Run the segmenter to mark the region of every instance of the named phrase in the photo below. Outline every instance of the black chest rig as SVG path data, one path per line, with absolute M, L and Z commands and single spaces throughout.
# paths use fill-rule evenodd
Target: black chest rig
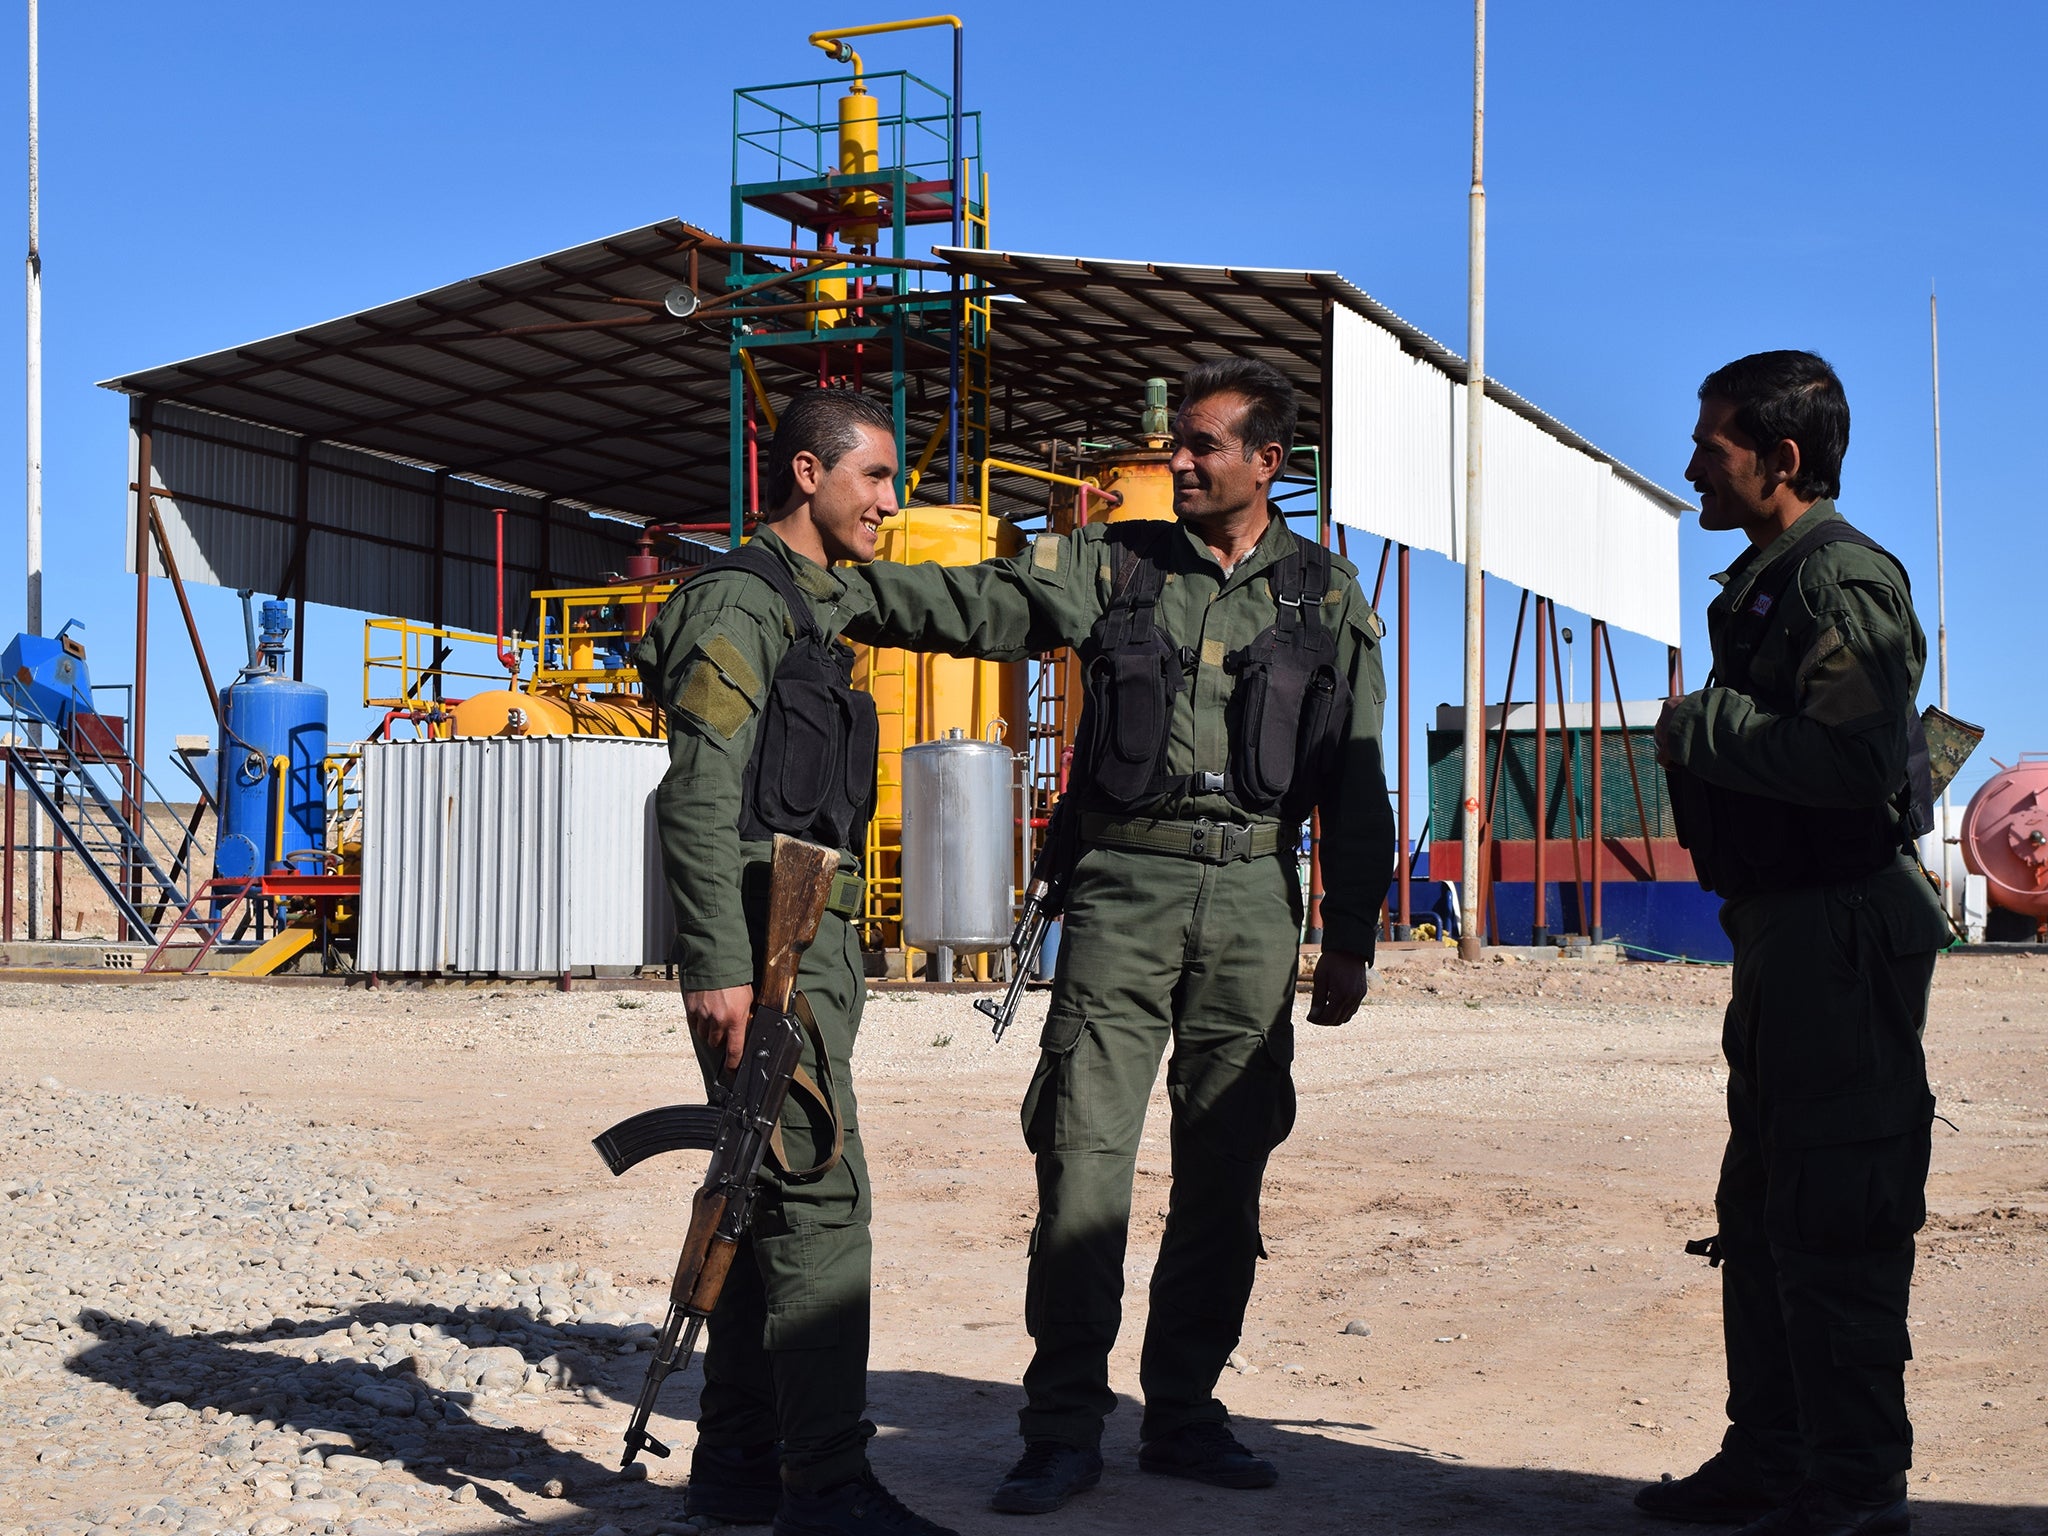
M 1225 773 L 1171 774 L 1166 770 L 1173 705 L 1197 658 L 1158 626 L 1154 613 L 1167 576 L 1166 554 L 1179 531 L 1175 525 L 1148 522 L 1115 525 L 1105 537 L 1118 556 L 1110 601 L 1081 650 L 1084 697 L 1075 762 L 1093 805 L 1128 813 L 1172 794 L 1222 792 L 1237 808 L 1297 824 L 1307 816 L 1331 778 L 1350 714 L 1351 692 L 1337 665 L 1336 637 L 1321 615 L 1331 576 L 1330 552 L 1296 534 L 1295 547 L 1266 573 L 1277 604 L 1276 622 L 1223 662 L 1237 678 L 1228 708 L 1228 765 Z
M 796 635 L 773 677 L 744 775 L 739 835 L 747 841 L 768 841 L 776 832 L 851 852 L 861 853 L 874 802 L 878 740 L 877 712 L 872 697 L 850 685 L 854 654 L 846 642 L 825 634 L 783 560 L 765 547 L 748 545 L 715 558 L 704 570 L 740 570 L 767 582 L 782 598 Z
M 1910 714 L 1905 779 L 1886 806 L 1844 808 L 1804 806 L 1707 783 L 1679 768 L 1667 771 L 1679 840 L 1691 852 L 1700 884 L 1725 897 L 1838 883 L 1865 878 L 1889 865 L 1900 849 L 1934 827 L 1929 752 L 1920 715 Z M 1910 595 L 1910 582 L 1902 563 L 1869 537 L 1840 519 L 1829 519 L 1808 532 L 1760 573 L 1744 595 L 1742 607 L 1715 626 L 1715 667 L 1707 686 L 1725 686 L 1751 697 L 1768 712 L 1789 717 L 1799 706 L 1791 678 L 1760 680 L 1753 675 L 1754 660 L 1807 555 L 1831 543 L 1849 543 L 1876 551 L 1893 563 Z

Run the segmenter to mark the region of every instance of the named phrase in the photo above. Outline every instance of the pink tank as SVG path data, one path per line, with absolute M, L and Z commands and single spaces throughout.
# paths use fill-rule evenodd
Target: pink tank
M 1971 799 L 1962 819 L 1960 841 L 1966 868 L 1986 877 L 1991 905 L 2028 916 L 2048 919 L 2048 753 L 2028 753 L 1987 781 Z

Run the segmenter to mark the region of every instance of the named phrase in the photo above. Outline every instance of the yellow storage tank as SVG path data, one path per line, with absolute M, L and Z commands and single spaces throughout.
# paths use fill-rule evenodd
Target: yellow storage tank
M 529 736 L 600 736 L 658 740 L 664 734 L 657 706 L 632 695 L 615 695 L 604 698 L 574 698 L 553 694 L 495 690 L 466 698 L 451 709 L 454 736 L 460 737 Z
M 894 946 L 900 942 L 901 887 L 902 753 L 905 748 L 945 737 L 951 728 L 979 740 L 999 739 L 1022 751 L 1028 729 L 1025 666 L 856 646 L 854 684 L 874 697 L 880 725 L 877 807 L 869 833 L 867 931 L 870 945 Z M 917 506 L 898 511 L 883 523 L 877 558 L 913 563 L 925 561 L 961 566 L 1020 551 L 1024 539 L 1014 524 L 969 505 Z

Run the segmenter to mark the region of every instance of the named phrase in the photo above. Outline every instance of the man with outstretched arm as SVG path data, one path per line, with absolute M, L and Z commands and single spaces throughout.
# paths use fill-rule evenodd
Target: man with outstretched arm
M 673 594 L 635 655 L 649 694 L 667 707 L 671 768 L 657 791 L 657 819 L 676 918 L 684 1004 L 707 1084 L 740 1059 L 760 966 L 771 839 L 779 832 L 842 851 L 841 879 L 798 973 L 799 1012 L 811 1025 L 801 1064 L 815 1091 L 789 1094 L 751 1225 L 708 1326 L 700 1417 L 684 1512 L 705 1523 L 773 1524 L 778 1536 L 953 1536 L 894 1500 L 869 1468 L 866 1446 L 876 1430 L 865 1418 L 870 1286 L 870 1193 L 849 1066 L 865 994 L 855 916 L 861 904 L 860 858 L 874 793 L 877 733 L 873 702 L 850 687 L 852 651 L 837 638 L 851 609 L 866 605 L 865 589 L 849 589 L 834 562 L 872 560 L 880 521 L 893 510 L 898 459 L 888 407 L 852 390 L 801 391 L 785 409 L 767 453 L 773 514 L 745 548 L 721 556 Z
M 1738 359 L 1704 380 L 1687 477 L 1700 495 L 1702 527 L 1746 536 L 1707 613 L 1715 667 L 1707 688 L 1667 702 L 1656 732 L 1684 842 L 1735 946 L 1724 1032 L 1730 1129 L 1716 1196 L 1719 1234 L 1687 1246 L 1721 1267 L 1730 1424 L 1719 1451 L 1692 1474 L 1642 1489 L 1637 1507 L 1674 1520 L 1744 1524 L 1742 1536 L 1877 1536 L 1909 1530 L 1904 1483 L 1912 1452 L 1903 1381 L 1915 1232 L 1923 1225 L 1933 1111 L 1921 1041 L 1936 953 L 1949 939 L 1945 919 L 1911 852 L 1913 836 L 1931 825 L 1929 769 L 1915 701 L 1927 650 L 1903 567 L 1835 510 L 1850 418 L 1840 379 L 1811 352 L 1775 351 Z
M 1061 647 L 1078 647 L 1087 681 L 1070 790 L 1082 812 L 1049 1015 L 1021 1120 L 1036 1161 L 1040 1208 L 1030 1247 L 1025 1321 L 1035 1341 L 1020 1424 L 1026 1450 L 992 1498 L 998 1512 L 1046 1513 L 1100 1480 L 1102 1423 L 1114 1406 L 1107 1361 L 1118 1331 L 1133 1178 L 1146 1104 L 1168 1043 L 1173 1183 L 1142 1353 L 1141 1469 L 1238 1489 L 1271 1486 L 1278 1471 L 1235 1439 L 1214 1389 L 1240 1332 L 1261 1248 L 1259 1205 L 1265 1161 L 1294 1123 L 1292 1018 L 1304 904 L 1296 867 L 1301 827 L 1313 808 L 1322 811 L 1325 930 L 1309 1021 L 1342 1025 L 1362 1002 L 1395 847 L 1379 742 L 1384 691 L 1377 620 L 1347 563 L 1291 532 L 1267 496 L 1291 449 L 1298 407 L 1287 378 L 1261 362 L 1232 359 L 1197 366 L 1184 381 L 1172 460 L 1177 520 L 1106 524 L 1037 537 L 1023 553 L 965 568 L 879 563 L 846 573 L 873 596 L 873 611 L 847 623 L 861 642 L 1012 661 Z

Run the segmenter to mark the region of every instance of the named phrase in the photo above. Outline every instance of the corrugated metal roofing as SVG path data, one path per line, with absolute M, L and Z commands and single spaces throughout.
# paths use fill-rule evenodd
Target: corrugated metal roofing
M 654 306 L 679 281 L 715 297 L 737 261 L 756 273 L 781 270 L 754 256 L 733 254 L 705 231 L 672 218 L 301 330 L 105 381 L 136 398 L 131 420 L 152 423 L 153 482 L 167 489 L 166 527 L 187 578 L 484 629 L 493 600 L 489 507 L 508 505 L 507 613 L 525 615 L 525 590 L 541 581 L 591 580 L 620 565 L 639 521 L 726 517 L 730 340 L 724 324 L 674 320 Z M 996 290 L 991 434 L 998 456 L 1036 460 L 1046 439 L 1128 438 L 1136 428 L 1144 380 L 1231 352 L 1266 358 L 1298 384 L 1302 442 L 1342 453 L 1324 420 L 1333 316 L 1355 317 L 1390 339 L 1412 366 L 1456 383 L 1463 359 L 1333 272 L 1219 267 L 944 248 L 935 256 Z M 1491 380 L 1488 398 L 1645 500 L 1674 512 L 1686 504 Z M 919 334 L 905 357 L 911 451 L 940 420 L 947 387 L 943 335 Z M 816 377 L 816 348 L 795 346 L 753 352 L 773 396 Z M 1414 436 L 1394 432 L 1409 480 L 1434 483 L 1439 423 Z M 998 480 L 999 507 L 1024 515 L 1042 509 L 1042 487 Z M 1402 518 L 1455 518 L 1453 509 L 1422 498 L 1398 511 Z M 945 493 L 943 473 L 931 474 L 922 499 Z

